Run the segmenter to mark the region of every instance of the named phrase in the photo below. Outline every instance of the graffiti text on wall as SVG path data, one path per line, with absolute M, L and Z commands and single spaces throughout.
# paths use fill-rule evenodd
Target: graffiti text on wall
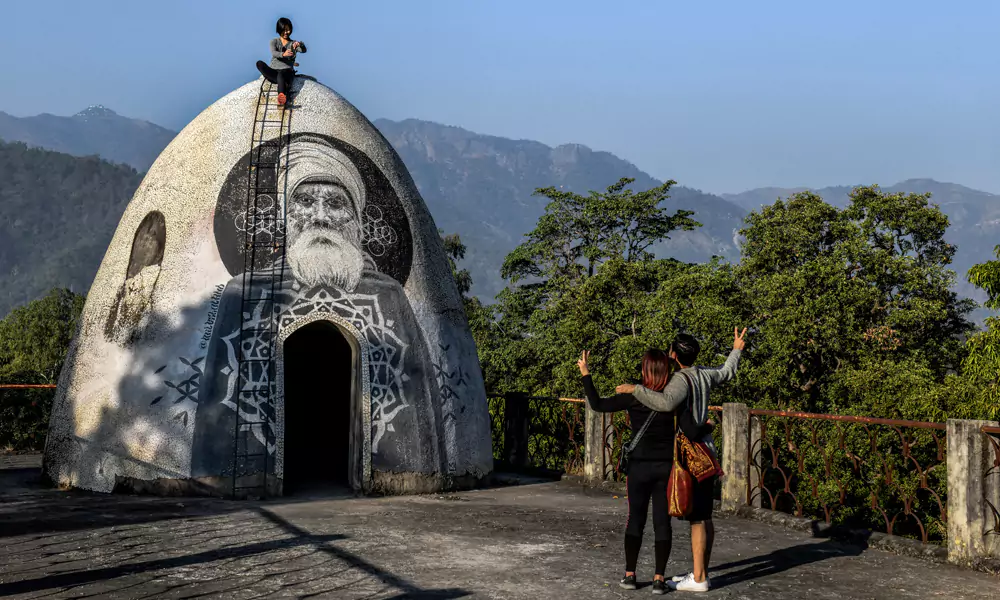
M 200 342 L 200 348 L 206 349 L 211 339 L 215 323 L 217 319 L 221 301 L 225 288 L 225 284 L 219 284 L 216 288 L 211 297 L 209 313 L 204 332 Z

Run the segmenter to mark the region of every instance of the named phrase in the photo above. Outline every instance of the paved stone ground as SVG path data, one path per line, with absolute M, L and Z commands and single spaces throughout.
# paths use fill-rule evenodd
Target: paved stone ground
M 326 494 L 287 501 L 239 502 L 221 500 L 137 497 L 60 492 L 39 487 L 37 466 L 23 457 L 0 468 L 0 597 L 25 598 L 259 598 L 263 597 L 336 598 L 615 598 L 648 597 L 648 586 L 629 593 L 616 587 L 622 566 L 621 536 L 626 510 L 625 499 L 561 482 L 488 489 L 452 495 L 366 499 Z M 811 538 L 799 532 L 738 518 L 720 518 L 713 560 L 713 590 L 704 597 L 736 599 L 886 599 L 905 598 L 1000 599 L 1000 578 L 947 566 Z M 675 521 L 674 550 L 668 570 L 672 575 L 689 567 L 689 537 L 684 525 Z M 640 580 L 650 581 L 652 541 L 649 537 L 640 560 Z

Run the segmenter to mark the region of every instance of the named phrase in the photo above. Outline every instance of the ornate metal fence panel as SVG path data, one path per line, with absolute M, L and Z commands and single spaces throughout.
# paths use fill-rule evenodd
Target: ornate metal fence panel
M 996 495 L 989 492 L 1000 488 L 1000 427 L 982 427 L 982 432 L 989 450 L 989 458 L 986 470 L 984 474 L 984 486 L 987 492 L 984 496 L 984 507 L 988 516 L 986 535 L 1000 535 L 1000 506 L 995 504 Z
M 945 539 L 947 518 L 946 429 L 945 424 L 751 409 L 751 417 L 759 419 L 759 437 L 749 448 L 751 469 L 756 469 L 759 483 L 750 487 L 747 498 L 751 504 L 759 497 L 764 508 L 822 519 L 829 523 L 873 530 L 939 543 Z
M 528 454 L 530 465 L 544 469 L 577 475 L 583 473 L 585 449 L 585 404 L 580 399 L 532 397 L 529 401 L 529 429 Z
M 503 467 L 535 470 L 553 473 L 582 474 L 584 469 L 585 451 L 585 402 L 576 398 L 532 397 L 511 394 L 507 395 L 491 394 L 489 400 L 492 428 L 494 462 Z M 527 402 L 526 409 L 513 410 L 509 402 Z M 511 423 L 520 418 L 526 419 L 526 423 Z M 526 433 L 524 439 L 517 433 L 511 435 L 511 431 Z M 520 456 L 523 449 L 525 456 Z

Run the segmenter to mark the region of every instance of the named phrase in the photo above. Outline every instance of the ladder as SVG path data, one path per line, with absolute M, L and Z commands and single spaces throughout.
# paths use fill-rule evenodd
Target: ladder
M 238 372 L 235 403 L 236 407 L 232 473 L 232 494 L 234 498 L 264 499 L 268 496 L 267 476 L 270 459 L 269 448 L 275 444 L 273 402 L 276 392 L 276 353 L 279 305 L 276 301 L 276 293 L 280 292 L 285 269 L 285 231 L 284 190 L 279 189 L 279 170 L 287 145 L 291 114 L 289 103 L 282 111 L 277 105 L 277 86 L 265 80 L 261 82 L 251 138 L 245 211 L 244 256 L 241 305 L 242 319 L 238 350 Z

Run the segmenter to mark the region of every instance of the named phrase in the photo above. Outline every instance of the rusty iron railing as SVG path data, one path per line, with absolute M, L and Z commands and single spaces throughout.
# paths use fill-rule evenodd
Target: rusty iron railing
M 631 424 L 627 411 L 620 411 L 615 413 L 605 413 L 601 415 L 602 431 L 602 440 L 604 456 L 604 468 L 603 479 L 609 481 L 620 481 L 624 480 L 624 474 L 620 473 L 618 468 L 619 458 L 622 450 L 632 438 Z
M 584 399 L 535 396 L 521 396 L 527 403 L 526 419 L 527 423 L 527 468 L 571 474 L 582 474 L 584 469 L 585 451 L 585 403 Z M 488 394 L 492 426 L 494 460 L 507 466 L 512 449 L 504 447 L 508 442 L 504 427 L 508 419 L 507 402 L 511 397 L 503 394 Z
M 751 506 L 758 497 L 767 508 L 792 513 L 798 516 L 821 517 L 828 523 L 885 531 L 889 534 L 920 538 L 925 543 L 942 541 L 946 535 L 947 495 L 945 424 L 849 416 L 766 410 L 750 410 L 751 419 L 759 419 L 759 438 L 748 447 L 749 465 L 758 472 L 748 485 L 747 501 Z
M 45 438 L 48 424 L 48 410 L 57 385 L 51 384 L 0 383 L 0 449 L 19 451 L 35 451 L 40 450 Z
M 58 387 L 54 384 L 0 384 L 0 389 L 52 389 Z
M 983 426 L 981 430 L 992 453 L 988 455 L 993 459 L 988 463 L 984 476 L 985 490 L 991 490 L 1000 487 L 1000 427 Z M 992 518 L 992 528 L 988 529 L 984 534 L 1000 535 L 1000 506 L 996 506 L 991 500 L 991 496 L 988 492 L 984 497 L 985 508 Z

